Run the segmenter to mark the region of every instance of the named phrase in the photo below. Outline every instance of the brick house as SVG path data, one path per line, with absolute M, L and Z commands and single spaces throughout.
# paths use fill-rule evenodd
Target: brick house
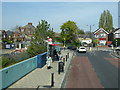
M 30 40 L 33 35 L 35 31 L 35 27 L 31 24 L 33 23 L 29 23 L 23 27 L 18 27 L 16 28 L 16 32 L 22 35 L 22 37 L 24 37 L 28 40 L 26 41 L 30 41 Z
M 108 37 L 109 33 L 102 28 L 99 29 L 97 29 L 94 33 L 93 31 L 94 36 L 94 40 L 97 40 L 97 44 L 100 46 L 104 46 L 108 45 Z

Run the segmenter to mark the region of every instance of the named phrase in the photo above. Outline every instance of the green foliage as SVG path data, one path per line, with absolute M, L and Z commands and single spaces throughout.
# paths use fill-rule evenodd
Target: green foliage
M 14 63 L 15 63 L 15 61 L 14 57 L 8 56 L 2 56 L 2 66 L 3 68 L 8 66 Z
M 113 39 L 112 43 L 115 47 L 116 45 L 116 40 L 117 40 L 117 46 L 120 46 L 120 39 L 115 39 Z
M 55 37 L 55 33 L 53 31 L 53 27 L 51 30 L 50 25 L 49 23 L 48 25 L 48 22 L 44 20 L 41 20 L 41 23 L 40 21 L 35 30 L 35 34 L 34 32 L 32 39 L 31 37 L 31 43 L 30 41 L 31 44 L 28 49 L 27 52 L 28 52 L 30 56 L 34 56 L 40 54 L 44 52 L 46 52 L 47 48 L 46 45 L 47 47 L 47 43 L 44 41 L 47 40 L 47 36 L 48 36 L 53 39 L 54 42 Z
M 18 53 L 20 54 L 6 56 L 2 56 L 2 68 L 4 68 L 19 62 L 27 59 L 31 57 L 27 54 L 29 53 L 24 52 L 22 53 Z
M 65 37 L 66 44 L 67 43 L 71 43 L 76 41 L 77 37 L 77 32 L 78 28 L 75 22 L 68 20 L 70 21 L 68 21 L 62 25 L 60 29 L 62 30 L 60 34 L 60 37 L 63 42 Z
M 80 29 L 82 30 L 78 29 L 77 31 L 78 35 L 81 34 L 85 34 L 84 30 Z
M 15 61 L 14 60 L 13 58 L 9 58 L 4 56 L 2 56 L 2 68 L 6 67 Z
M 97 40 L 93 40 L 93 44 L 94 42 L 96 46 L 97 44 Z
M 81 42 L 78 40 L 75 41 L 77 42 L 72 42 L 72 46 L 73 45 L 77 47 L 80 47 L 81 46 Z
M 104 9 L 104 11 L 101 15 L 99 22 L 99 28 L 103 28 L 109 32 L 111 32 L 113 29 L 113 20 L 112 15 L 111 15 L 109 10 L 105 11 Z

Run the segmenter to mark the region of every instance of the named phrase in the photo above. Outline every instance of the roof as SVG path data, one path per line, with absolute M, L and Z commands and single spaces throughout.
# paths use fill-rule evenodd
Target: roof
M 113 31 L 112 32 L 114 35 L 116 31 L 120 30 L 120 28 L 118 28 Z
M 90 38 L 90 36 L 85 34 L 79 34 L 78 37 L 81 38 Z
M 107 31 L 102 28 L 99 28 L 101 29 L 97 29 L 94 33 L 93 31 L 94 34 L 101 30 L 105 32 L 107 34 L 109 34 Z
M 25 27 L 24 25 L 25 30 L 27 28 L 32 28 L 30 29 L 35 30 L 35 28 L 32 24 L 28 23 Z

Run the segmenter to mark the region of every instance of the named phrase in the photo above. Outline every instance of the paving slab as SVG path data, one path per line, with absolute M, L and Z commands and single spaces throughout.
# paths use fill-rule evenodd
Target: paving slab
M 53 71 L 54 75 L 54 87 L 52 87 L 53 88 L 60 88 L 63 80 L 66 73 L 65 73 L 67 70 L 69 64 L 72 58 L 74 52 L 69 50 L 62 50 L 62 54 L 65 59 L 67 53 L 69 52 L 69 56 L 70 56 L 67 62 L 66 63 L 64 69 L 65 67 L 65 72 L 63 73 L 58 74 L 58 62 L 60 61 L 55 61 L 52 63 L 51 64 L 52 68 L 51 69 L 47 69 L 47 65 L 46 65 L 42 68 L 37 68 L 27 75 L 23 77 L 23 78 L 19 80 L 9 87 L 8 86 L 8 90 L 10 88 L 51 88 L 51 77 L 51 74 Z

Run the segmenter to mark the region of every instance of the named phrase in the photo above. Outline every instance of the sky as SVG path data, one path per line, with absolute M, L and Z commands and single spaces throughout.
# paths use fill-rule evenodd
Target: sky
M 104 10 L 109 10 L 113 17 L 113 24 L 116 29 L 118 26 L 118 2 L 7 2 L 7 0 L 6 0 L 2 2 L 2 29 L 7 30 L 11 30 L 15 28 L 17 26 L 24 26 L 28 24 L 28 22 L 32 22 L 35 27 L 37 26 L 39 21 L 41 21 L 41 19 L 48 21 L 48 22 L 54 30 L 54 31 L 59 33 L 61 32 L 60 27 L 62 25 L 69 20 L 76 22 L 77 26 L 85 31 L 89 31 L 90 29 L 90 27 L 89 26 L 94 24 L 94 26 L 92 26 L 92 31 L 94 31 L 99 28 L 98 27 L 99 20 L 101 13 L 103 13 Z

